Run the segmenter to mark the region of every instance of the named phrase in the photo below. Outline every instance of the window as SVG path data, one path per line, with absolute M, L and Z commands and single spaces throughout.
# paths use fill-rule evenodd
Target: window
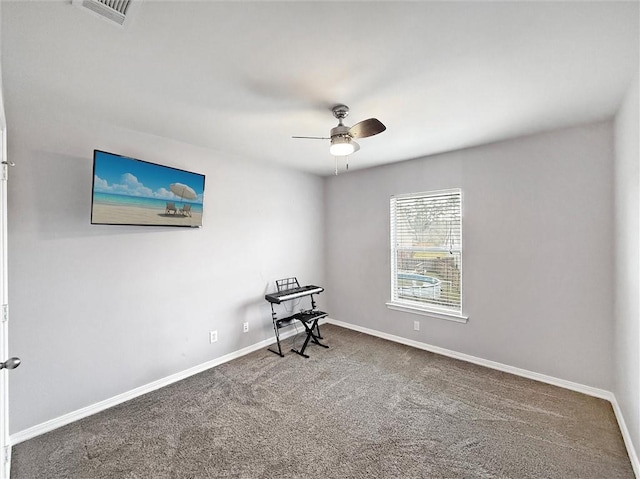
M 460 189 L 438 191 L 392 196 L 391 205 L 391 302 L 387 304 L 390 308 L 418 312 L 435 313 L 442 316 L 467 320 L 462 314 L 462 193 Z

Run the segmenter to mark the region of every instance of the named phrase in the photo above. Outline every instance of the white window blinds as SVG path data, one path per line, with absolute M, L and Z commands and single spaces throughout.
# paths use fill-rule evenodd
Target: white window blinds
M 391 303 L 409 306 L 413 308 L 462 314 L 462 193 L 460 189 L 448 190 L 393 196 L 391 202 Z

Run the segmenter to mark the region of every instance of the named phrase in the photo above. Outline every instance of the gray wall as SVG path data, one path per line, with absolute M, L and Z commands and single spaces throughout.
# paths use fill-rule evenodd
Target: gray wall
M 8 91 L 9 158 L 16 163 L 9 182 L 9 244 L 10 352 L 23 358 L 23 364 L 10 378 L 11 433 L 17 432 L 274 336 L 269 311 L 264 295 L 278 277 L 297 276 L 305 283 L 324 284 L 322 232 L 323 189 L 320 177 L 248 163 L 207 150 L 108 126 L 85 118 L 72 118 L 69 114 L 25 108 Z M 204 228 L 195 229 L 90 225 L 92 153 L 95 148 L 206 174 Z M 219 342 L 209 345 L 208 331 L 218 330 Z M 250 332 L 242 333 L 242 322 L 250 321 Z
M 616 236 L 615 315 L 616 316 L 614 350 L 615 385 L 614 392 L 624 416 L 626 425 L 636 450 L 640 445 L 640 358 L 639 354 L 640 342 L 639 274 L 640 260 L 639 252 L 640 240 L 640 156 L 639 147 L 640 137 L 638 79 L 636 77 L 616 118 L 615 128 L 616 150 L 615 177 L 615 220 Z
M 612 390 L 613 296 L 613 136 L 610 122 L 538 135 L 331 177 L 325 183 L 327 301 L 331 317 L 345 322 L 605 390 Z M 389 246 L 389 197 L 394 194 L 461 187 L 463 189 L 463 312 L 471 316 L 467 325 L 388 309 L 384 303 L 390 299 Z M 421 331 L 413 331 L 413 320 L 421 321 Z

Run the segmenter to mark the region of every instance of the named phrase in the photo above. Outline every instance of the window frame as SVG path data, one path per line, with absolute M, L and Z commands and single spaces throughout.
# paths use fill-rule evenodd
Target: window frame
M 449 188 L 451 189 L 436 190 L 404 194 L 392 195 L 390 199 L 390 281 L 390 301 L 385 304 L 390 309 L 410 313 L 422 315 L 464 323 L 468 322 L 468 316 L 463 313 L 463 257 L 464 245 L 463 222 L 464 211 L 463 202 L 463 193 L 461 188 Z M 459 266 L 460 290 L 459 308 L 450 308 L 422 301 L 412 301 L 408 299 L 398 297 L 397 243 L 396 238 L 397 234 L 396 201 L 409 198 L 422 198 L 441 197 L 447 195 L 458 196 L 460 208 L 460 246 L 455 250 L 459 252 L 460 262 Z

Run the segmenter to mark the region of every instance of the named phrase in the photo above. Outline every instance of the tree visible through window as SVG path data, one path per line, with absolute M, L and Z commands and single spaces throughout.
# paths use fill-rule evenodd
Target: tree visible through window
M 391 265 L 392 303 L 398 304 L 420 309 L 440 311 L 461 314 L 462 252 L 462 194 L 460 189 L 449 190 L 393 196 L 391 200 Z

